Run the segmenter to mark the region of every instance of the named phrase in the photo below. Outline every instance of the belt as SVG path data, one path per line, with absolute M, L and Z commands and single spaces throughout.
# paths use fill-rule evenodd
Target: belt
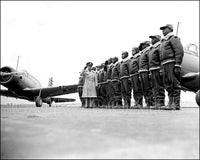
M 137 73 L 133 74 L 131 74 L 130 77 L 132 77 L 139 74 Z
M 120 77 L 120 80 L 125 78 L 129 78 L 129 76 L 124 76 Z

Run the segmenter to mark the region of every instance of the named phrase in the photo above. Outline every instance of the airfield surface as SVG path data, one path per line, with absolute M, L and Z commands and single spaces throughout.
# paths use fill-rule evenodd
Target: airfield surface
M 78 106 L 71 106 L 69 104 L 60 106 L 53 105 L 50 109 L 47 105 L 40 108 L 33 106 L 1 107 L 1 158 L 88 158 L 190 158 L 195 159 L 199 158 L 199 108 L 183 108 L 179 111 L 147 110 L 119 109 L 85 109 Z

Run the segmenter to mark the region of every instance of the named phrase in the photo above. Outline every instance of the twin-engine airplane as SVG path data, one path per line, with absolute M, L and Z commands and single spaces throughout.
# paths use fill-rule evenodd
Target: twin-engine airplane
M 10 97 L 24 99 L 26 100 L 35 102 L 36 106 L 37 107 L 41 107 L 43 102 L 49 104 L 49 108 L 53 102 L 57 103 L 62 102 L 71 102 L 75 101 L 75 99 L 67 98 L 62 98 L 52 97 L 55 96 L 67 94 L 78 92 L 77 91 L 77 84 L 75 85 L 71 85 L 54 87 L 50 86 L 45 88 L 42 88 L 41 83 L 35 78 L 30 74 L 27 71 L 23 70 L 19 72 L 11 67 L 5 66 L 0 69 L 0 84 L 9 89 L 7 90 L 0 90 L 0 95 Z

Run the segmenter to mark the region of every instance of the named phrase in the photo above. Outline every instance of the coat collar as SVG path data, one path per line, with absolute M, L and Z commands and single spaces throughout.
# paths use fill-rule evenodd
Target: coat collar
M 127 57 L 123 59 L 122 58 L 122 62 L 126 62 L 129 58 Z
M 158 47 L 161 43 L 159 40 L 158 42 L 151 46 L 154 48 Z
M 138 53 L 133 56 L 132 57 L 132 58 L 136 58 L 140 56 L 141 53 L 140 52 Z
M 171 37 L 174 36 L 173 33 L 174 32 L 171 32 L 169 33 L 162 39 L 167 40 Z

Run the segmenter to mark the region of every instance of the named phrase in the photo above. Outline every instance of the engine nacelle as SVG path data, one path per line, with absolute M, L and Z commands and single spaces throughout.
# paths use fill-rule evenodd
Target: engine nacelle
M 196 102 L 200 107 L 200 91 L 199 89 L 196 93 L 196 98 L 195 96 L 196 100 Z
M 10 67 L 2 67 L 0 70 L 1 75 L 0 76 L 0 83 L 2 84 L 6 84 L 10 82 L 12 80 L 13 76 L 14 75 L 8 73 L 16 72 L 17 72 L 17 71 Z

